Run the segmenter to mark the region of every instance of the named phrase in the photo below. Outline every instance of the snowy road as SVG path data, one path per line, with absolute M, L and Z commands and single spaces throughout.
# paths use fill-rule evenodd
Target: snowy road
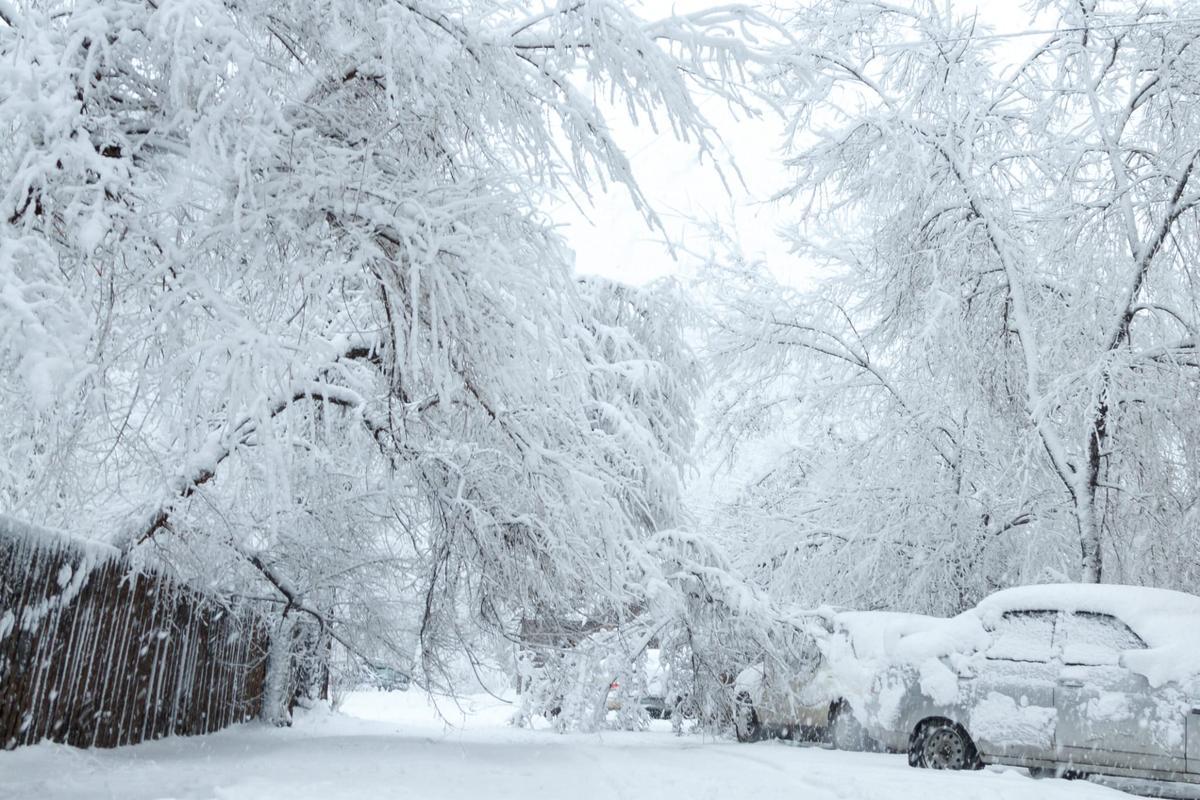
M 672 735 L 666 727 L 646 732 L 567 736 L 507 727 L 507 708 L 492 700 L 469 700 L 466 718 L 451 705 L 441 710 L 460 725 L 448 730 L 422 698 L 410 693 L 352 695 L 344 710 L 352 716 L 311 715 L 285 731 L 250 725 L 205 737 L 171 739 L 108 751 L 85 751 L 47 744 L 0 754 L 0 797 L 4 800 L 52 800 L 114 798 L 125 800 L 300 800 L 471 798 L 566 798 L 570 800 L 676 798 L 803 798 L 807 800 L 926 800 L 935 796 L 961 800 L 1118 800 L 1129 796 L 1089 783 L 1031 779 L 1016 771 L 939 773 L 908 768 L 903 757 L 838 752 L 767 742 L 751 745 Z

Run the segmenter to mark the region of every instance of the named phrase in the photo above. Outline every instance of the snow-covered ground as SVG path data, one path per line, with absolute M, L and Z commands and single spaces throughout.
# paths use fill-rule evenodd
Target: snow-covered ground
M 601 735 L 565 735 L 508 726 L 510 707 L 483 695 L 439 704 L 442 717 L 418 692 L 351 694 L 340 714 L 308 714 L 289 730 L 247 725 L 205 737 L 170 739 L 112 750 L 81 750 L 49 744 L 0 753 L 0 798 L 7 800 L 51 800 L 115 798 L 126 800 L 301 800 L 468 798 L 566 798 L 573 800 L 680 797 L 689 800 L 800 797 L 810 800 L 923 800 L 948 796 L 957 800 L 1118 800 L 1126 795 L 1090 783 L 1031 779 L 1015 769 L 949 774 L 909 768 L 904 757 L 841 752 L 769 742 L 747 745 L 695 736 L 676 737 L 665 722 L 643 733 L 612 732 Z

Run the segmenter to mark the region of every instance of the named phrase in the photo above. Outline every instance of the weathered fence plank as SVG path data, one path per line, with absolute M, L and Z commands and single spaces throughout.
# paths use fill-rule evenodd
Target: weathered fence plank
M 46 739 L 76 746 L 112 747 L 165 736 L 207 733 L 261 715 L 269 644 L 267 625 L 248 608 L 234 608 L 152 571 L 134 570 L 115 550 L 15 522 L 0 515 L 0 748 L 8 749 Z

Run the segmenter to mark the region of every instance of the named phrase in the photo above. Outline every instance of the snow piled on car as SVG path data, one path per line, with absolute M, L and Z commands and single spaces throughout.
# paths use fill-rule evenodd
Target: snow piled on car
M 1116 585 L 1050 584 L 1004 590 L 990 596 L 974 608 L 950 619 L 885 612 L 840 612 L 835 619 L 835 634 L 822 641 L 822 650 L 843 696 L 858 715 L 864 713 L 884 729 L 896 724 L 907 686 L 915 685 L 938 706 L 951 707 L 965 700 L 960 695 L 960 677 L 974 674 L 988 651 L 998 646 L 991 632 L 1008 612 L 1053 611 L 1110 615 L 1125 623 L 1146 647 L 1120 650 L 1119 664 L 1144 677 L 1153 689 L 1168 688 L 1168 705 L 1184 707 L 1187 697 L 1200 693 L 1200 644 L 1195 633 L 1200 630 L 1200 598 L 1176 591 Z M 1039 741 L 1054 732 L 1054 710 L 997 694 L 973 701 L 972 729 L 992 741 Z M 1101 722 L 1120 718 L 1125 711 L 1115 699 L 1102 694 L 1087 704 L 1088 717 Z M 1069 646 L 1063 653 L 1056 648 L 1042 655 L 1070 670 Z M 1158 716 L 1171 717 L 1166 708 Z
M 1087 612 L 1114 616 L 1126 623 L 1147 645 L 1146 649 L 1125 651 L 1122 655 L 1124 666 L 1145 677 L 1152 687 L 1157 688 L 1169 683 L 1187 684 L 1197 681 L 1200 673 L 1200 606 L 1200 597 L 1167 589 L 1105 584 L 1055 584 L 1009 589 L 988 597 L 977 608 L 986 622 L 1014 609 L 1044 607 L 1073 612 Z
M 928 631 L 945 622 L 944 619 L 919 614 L 879 611 L 847 612 L 836 613 L 833 620 L 834 633 L 820 640 L 823 655 L 842 685 L 842 696 L 853 701 L 869 692 L 879 667 L 889 664 L 903 638 L 918 632 Z
M 971 730 L 980 738 L 1004 746 L 1020 746 L 1047 749 L 1052 747 L 1057 715 L 1055 708 L 1022 704 L 1009 695 L 992 691 L 974 705 L 970 720 Z
M 1171 590 L 1104 584 L 1049 584 L 1003 590 L 988 597 L 977 606 L 951 619 L 939 620 L 927 627 L 899 637 L 874 654 L 881 666 L 902 665 L 914 667 L 957 654 L 972 654 L 984 650 L 989 644 L 988 629 L 993 628 L 1004 614 L 1014 611 L 1046 610 L 1093 613 L 1114 616 L 1129 626 L 1147 645 L 1146 649 L 1128 650 L 1121 654 L 1123 665 L 1143 676 L 1155 688 L 1171 683 L 1187 684 L 1196 681 L 1200 671 L 1200 646 L 1193 632 L 1200 630 L 1200 598 Z

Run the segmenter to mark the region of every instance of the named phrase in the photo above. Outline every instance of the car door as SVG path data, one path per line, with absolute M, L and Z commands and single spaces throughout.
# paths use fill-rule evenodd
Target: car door
M 969 703 L 967 728 L 981 754 L 1004 761 L 1019 762 L 1029 759 L 1045 760 L 1054 758 L 1054 742 L 1057 711 L 1054 699 L 1054 692 L 1060 666 L 1053 651 L 1053 632 L 1057 611 L 1030 610 L 1005 613 L 990 632 L 990 642 L 981 659 L 975 661 L 973 674 L 969 669 L 960 671 L 960 687 Z
M 1186 770 L 1191 773 L 1200 774 L 1200 699 L 1195 699 L 1187 719 L 1186 740 L 1187 751 L 1186 756 Z
M 1113 616 L 1082 612 L 1063 614 L 1056 629 L 1055 644 L 1063 659 L 1056 698 L 1058 713 L 1058 744 L 1062 757 L 1076 764 L 1090 764 L 1159 771 L 1183 771 L 1185 767 L 1185 730 L 1188 710 L 1178 687 L 1170 685 L 1155 689 L 1145 678 L 1122 665 L 1121 653 L 1145 648 L 1145 644 L 1125 623 Z

